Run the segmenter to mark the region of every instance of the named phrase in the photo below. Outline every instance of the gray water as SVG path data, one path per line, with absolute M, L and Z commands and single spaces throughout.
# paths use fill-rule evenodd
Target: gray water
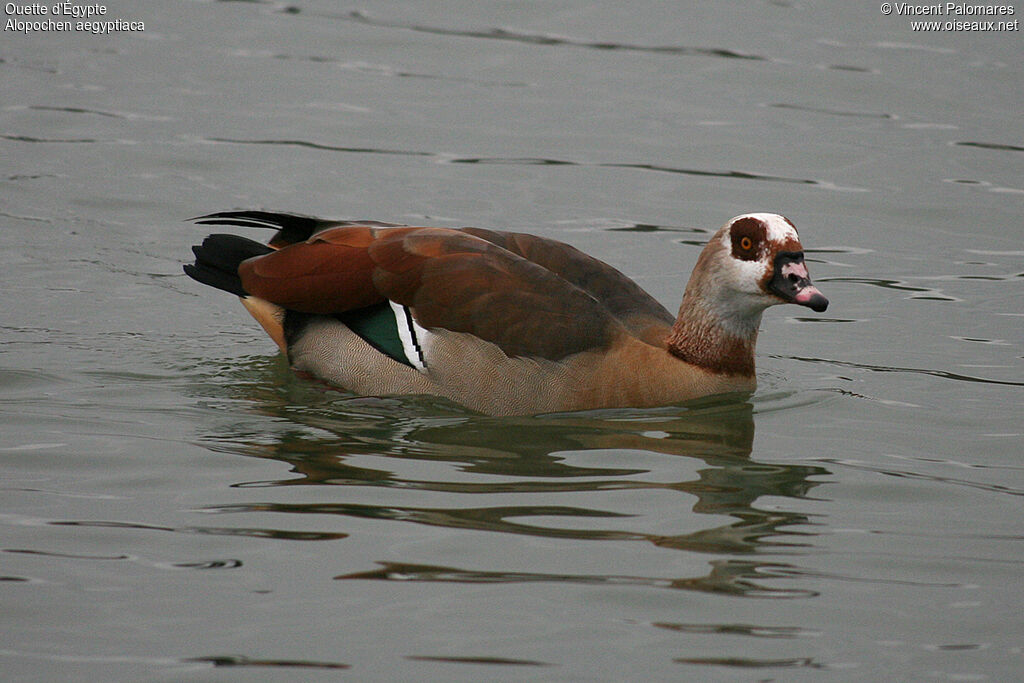
M 6 681 L 379 680 L 1014 680 L 1022 672 L 1024 252 L 1024 47 L 1019 30 L 913 32 L 909 16 L 883 15 L 875 2 L 375 2 L 358 5 L 300 2 L 111 2 L 104 20 L 143 21 L 144 31 L 3 32 L 0 45 L 0 678 Z M 813 278 L 833 303 L 825 315 L 785 306 L 766 312 L 758 348 L 760 388 L 749 401 L 511 419 L 486 418 L 434 400 L 356 397 L 295 377 L 235 299 L 186 279 L 180 267 L 205 231 L 185 218 L 232 208 L 266 208 L 332 217 L 521 230 L 567 241 L 622 269 L 673 311 L 708 233 L 739 212 L 781 211 L 800 227 Z

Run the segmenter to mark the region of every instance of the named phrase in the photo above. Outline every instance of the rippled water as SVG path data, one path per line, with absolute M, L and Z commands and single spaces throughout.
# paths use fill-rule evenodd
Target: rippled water
M 336 3 L 178 2 L 108 4 L 109 17 L 145 21 L 145 32 L 4 34 L 0 47 L 0 436 L 0 676 L 5 680 L 211 680 L 236 667 L 247 679 L 374 680 L 1013 680 L 1022 669 L 1022 372 L 1024 153 L 1020 132 L 1022 66 L 1020 33 L 916 33 L 905 18 L 854 3 L 449 3 Z M 268 208 L 329 216 L 525 230 L 567 241 L 621 268 L 673 311 L 703 241 L 728 217 L 751 210 L 782 211 L 800 227 L 814 278 L 833 303 L 821 317 L 791 307 L 766 313 L 759 345 L 760 390 L 748 401 L 521 418 L 488 418 L 434 400 L 355 397 L 294 377 L 238 302 L 186 279 L 179 267 L 203 232 L 183 219 L 230 208 Z

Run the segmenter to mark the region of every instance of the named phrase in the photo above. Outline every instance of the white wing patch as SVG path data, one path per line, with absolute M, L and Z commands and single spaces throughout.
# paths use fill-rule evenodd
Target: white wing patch
M 425 349 L 430 333 L 416 322 L 409 308 L 403 305 L 388 301 L 394 314 L 398 332 L 405 356 L 414 367 L 422 372 L 426 372 L 427 368 L 425 356 Z

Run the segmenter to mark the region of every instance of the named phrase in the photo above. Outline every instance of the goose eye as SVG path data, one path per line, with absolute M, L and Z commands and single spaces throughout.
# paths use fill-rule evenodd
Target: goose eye
M 756 261 L 759 257 L 759 252 L 765 245 L 767 238 L 767 226 L 759 219 L 749 216 L 736 219 L 729 228 L 728 238 L 731 244 L 731 253 L 734 258 L 744 261 Z

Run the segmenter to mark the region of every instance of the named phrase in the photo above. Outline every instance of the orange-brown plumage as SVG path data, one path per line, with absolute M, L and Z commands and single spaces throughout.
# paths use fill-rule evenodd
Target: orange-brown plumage
M 554 360 L 588 348 L 607 344 L 618 323 L 588 294 L 541 266 L 468 232 L 439 228 L 376 228 L 361 226 L 331 227 L 307 240 L 243 262 L 238 269 L 244 291 L 290 310 L 331 316 L 389 300 L 414 309 L 420 325 L 468 333 L 495 343 L 509 355 L 533 355 Z
M 733 219 L 709 241 L 687 286 L 679 316 L 674 317 L 624 274 L 568 245 L 542 237 L 473 228 L 458 229 L 396 226 L 374 222 L 336 222 L 260 212 L 231 212 L 198 219 L 205 224 L 257 225 L 279 229 L 268 248 L 240 237 L 214 234 L 195 249 L 197 260 L 185 270 L 195 279 L 242 296 L 251 312 L 289 356 L 294 367 L 360 393 L 434 393 L 487 413 L 504 414 L 677 402 L 713 393 L 754 389 L 753 353 L 761 311 L 772 304 L 794 302 L 822 311 L 827 302 L 808 280 L 797 235 L 785 218 L 771 214 L 750 214 Z M 375 321 L 394 319 L 388 334 Z

